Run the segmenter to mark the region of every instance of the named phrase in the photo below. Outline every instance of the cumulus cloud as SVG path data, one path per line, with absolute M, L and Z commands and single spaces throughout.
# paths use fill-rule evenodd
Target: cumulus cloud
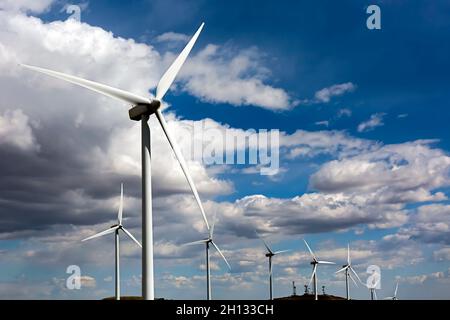
M 2 0 L 0 3 L 0 10 L 15 11 L 22 11 L 36 13 L 41 13 L 48 9 L 49 7 L 56 0 Z
M 449 245 L 450 243 L 450 237 L 449 233 L 450 227 L 450 206 L 445 204 L 432 204 L 428 205 L 425 205 L 418 208 L 416 213 L 413 218 L 414 224 L 402 230 L 403 233 L 414 239 L 428 243 L 439 243 Z M 445 255 L 445 250 L 437 254 L 436 258 L 443 258 Z
M 320 155 L 328 155 L 340 158 L 358 154 L 373 149 L 379 144 L 373 141 L 361 139 L 353 137 L 342 131 L 316 131 L 312 132 L 303 130 L 298 130 L 291 134 L 282 133 L 280 137 L 280 146 L 286 149 L 286 154 L 289 159 L 293 159 L 305 157 L 310 158 Z
M 385 113 L 378 113 L 371 115 L 370 119 L 366 121 L 359 124 L 357 128 L 358 132 L 365 132 L 373 130 L 377 127 L 383 126 L 384 125 L 383 120 L 384 115 L 385 117 Z
M 227 103 L 238 106 L 245 105 L 259 106 L 266 109 L 277 111 L 291 109 L 294 105 L 290 96 L 282 89 L 265 84 L 265 80 L 270 76 L 270 71 L 259 62 L 261 59 L 256 49 L 241 50 L 236 52 L 229 48 L 222 47 L 215 45 L 207 45 L 204 49 L 187 61 L 185 66 L 180 74 L 181 79 L 185 80 L 183 87 L 189 93 L 200 98 L 204 101 L 218 103 Z M 231 58 L 227 58 L 230 54 Z
M 29 118 L 25 115 L 21 109 L 17 109 L 15 110 L 6 110 L 2 115 L 0 112 L 0 145 L 4 144 L 13 146 L 25 151 L 39 150 L 39 145 L 37 145 L 30 124 Z
M 356 194 L 361 193 L 372 195 L 370 202 L 397 203 L 433 201 L 445 200 L 446 196 L 441 192 L 433 192 L 433 190 L 449 185 L 448 173 L 450 168 L 450 158 L 441 150 L 430 147 L 434 141 L 422 140 L 406 143 L 381 146 L 373 150 L 340 160 L 333 160 L 323 165 L 316 173 L 311 176 L 310 181 L 312 187 L 324 192 L 331 192 L 342 191 Z

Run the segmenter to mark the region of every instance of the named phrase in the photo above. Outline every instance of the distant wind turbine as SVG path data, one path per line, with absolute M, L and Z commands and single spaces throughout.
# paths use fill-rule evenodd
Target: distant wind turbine
M 204 24 L 203 22 L 194 35 L 180 54 L 174 61 L 161 78 L 157 86 L 155 98 L 151 99 L 134 94 L 129 92 L 92 81 L 84 79 L 43 68 L 21 64 L 24 67 L 47 75 L 85 88 L 106 96 L 117 99 L 132 106 L 129 112 L 130 119 L 141 123 L 142 199 L 142 239 L 143 243 L 142 252 L 142 295 L 145 300 L 154 300 L 153 238 L 152 194 L 151 183 L 151 155 L 150 130 L 148 123 L 150 117 L 153 113 L 158 120 L 167 139 L 179 163 L 193 193 L 202 214 L 208 230 L 209 226 L 206 219 L 206 215 L 196 188 L 183 156 L 178 145 L 170 133 L 166 122 L 160 108 L 163 98 L 171 86 L 193 47 L 203 28 Z
M 122 231 L 132 240 L 140 247 L 142 248 L 142 246 L 138 240 L 122 225 L 123 207 L 123 184 L 121 184 L 121 191 L 119 208 L 118 215 L 118 222 L 106 230 L 98 233 L 81 241 L 85 241 L 100 237 L 108 234 L 115 233 L 115 296 L 116 300 L 120 300 L 120 250 L 119 235 L 119 231 Z
M 318 265 L 322 264 L 327 265 L 334 265 L 335 263 L 333 262 L 318 260 L 315 255 L 306 241 L 305 239 L 304 242 L 310 253 L 312 257 L 312 261 L 310 263 L 313 267 L 313 269 L 310 281 L 309 280 L 309 285 L 311 285 L 311 282 L 314 281 L 314 288 L 315 300 L 318 300 L 318 292 L 317 281 L 318 283 L 317 271 Z
M 342 267 L 343 268 L 339 270 L 335 273 L 337 274 L 341 272 L 345 271 L 346 283 L 346 296 L 347 300 L 350 300 L 350 293 L 349 282 L 348 280 L 349 278 L 354 282 L 355 286 L 358 286 L 357 283 L 350 273 L 354 274 L 360 283 L 362 283 L 361 280 L 358 275 L 353 268 L 351 262 L 349 245 L 348 244 L 347 257 L 347 264 Z
M 205 244 L 206 250 L 206 269 L 207 291 L 207 300 L 211 300 L 212 298 L 211 289 L 210 266 L 210 253 L 209 255 L 210 246 L 213 246 L 223 259 L 224 261 L 227 265 L 231 271 L 231 267 L 221 250 L 219 248 L 214 241 L 213 237 L 214 235 L 214 229 L 216 221 L 216 220 L 215 216 L 214 219 L 213 224 L 212 224 L 210 229 L 208 230 L 209 232 L 208 238 L 201 240 L 188 243 L 184 244 L 186 246 L 190 245 Z
M 398 291 L 399 282 L 397 281 L 394 292 L 394 295 L 393 296 L 384 298 L 383 300 L 398 300 L 398 299 L 397 295 Z
M 269 299 L 273 301 L 273 282 L 272 263 L 272 257 L 279 254 L 290 251 L 291 250 L 272 251 L 272 250 L 263 238 L 261 238 L 258 234 L 258 236 L 262 241 L 267 251 L 265 255 L 268 258 L 269 262 Z

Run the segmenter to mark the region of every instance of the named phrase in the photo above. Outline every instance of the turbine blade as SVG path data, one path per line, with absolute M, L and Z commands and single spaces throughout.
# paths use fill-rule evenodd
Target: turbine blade
M 212 239 L 213 237 L 215 225 L 217 220 L 216 221 L 217 215 L 215 211 L 214 215 L 213 220 L 210 231 L 210 238 Z
M 99 237 L 115 232 L 118 228 L 118 226 L 115 226 L 103 231 L 93 235 L 94 236 L 91 236 L 82 240 L 83 242 L 89 240 Z
M 351 273 L 349 273 L 349 276 L 351 280 L 352 280 L 356 287 L 358 287 L 358 285 L 354 278 L 351 276 Z
M 192 191 L 200 209 L 208 231 L 210 231 L 210 227 L 202 204 L 196 187 L 188 170 L 187 165 L 181 152 L 176 142 L 172 137 L 170 133 L 166 122 L 159 108 L 155 113 L 168 140 L 175 154 Z
M 318 261 L 317 260 L 318 264 L 323 264 L 334 265 L 337 263 L 326 261 Z
M 142 248 L 142 246 L 140 242 L 126 229 L 123 227 L 121 228 L 128 237 L 135 242 L 138 246 Z
M 375 300 L 378 300 L 376 292 L 376 290 L 373 290 L 373 295 L 374 293 Z
M 292 251 L 289 249 L 285 250 L 282 250 L 274 252 L 274 256 L 275 255 L 287 252 Z
M 122 224 L 123 208 L 123 183 L 121 183 L 121 188 L 120 201 L 118 215 L 118 221 L 120 225 Z
M 95 82 L 59 72 L 39 67 L 29 65 L 21 64 L 21 66 L 34 71 L 39 72 L 58 79 L 63 80 L 101 94 L 106 96 L 120 100 L 134 105 L 141 103 L 146 104 L 150 103 L 150 100 L 148 98 L 142 97 L 126 91 Z
M 255 231 L 255 232 L 257 236 L 263 243 L 268 252 L 268 253 L 273 254 L 273 253 L 266 241 Z
M 314 260 L 318 260 L 317 259 L 313 252 L 308 244 L 305 239 L 303 239 L 305 244 L 307 247 L 310 253 Z
M 394 293 L 394 294 L 395 299 L 397 297 L 398 287 L 399 284 L 397 280 L 396 287 Z
M 355 275 L 359 282 L 363 284 L 363 283 L 358 275 L 355 271 L 351 265 L 350 267 L 350 271 L 353 272 L 354 276 Z
M 203 28 L 204 24 L 203 22 L 189 42 L 165 73 L 161 78 L 157 86 L 156 93 L 156 100 L 162 100 L 164 96 L 172 84 L 177 75 L 180 70 L 193 47 Z
M 339 270 L 334 273 L 337 274 L 344 271 L 349 267 L 347 266 L 345 267 L 344 267 Z
M 209 241 L 209 239 L 204 239 L 206 240 L 202 240 L 186 243 L 181 245 L 184 246 L 188 246 L 192 245 L 203 244 Z
M 350 251 L 349 244 L 348 245 L 348 250 L 347 254 L 348 252 L 347 259 L 347 265 L 351 265 Z
M 231 267 L 227 260 L 220 249 L 219 248 L 215 243 L 214 241 L 211 241 L 212 244 L 221 256 L 227 265 L 230 270 L 231 270 Z
M 314 276 L 316 273 L 317 268 L 317 264 L 315 265 L 314 266 L 313 270 L 308 286 L 310 286 L 313 280 Z

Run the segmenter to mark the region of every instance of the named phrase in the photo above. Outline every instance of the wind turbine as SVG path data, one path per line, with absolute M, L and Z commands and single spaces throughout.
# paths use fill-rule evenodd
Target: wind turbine
M 272 257 L 279 254 L 290 251 L 291 250 L 272 251 L 268 244 L 267 244 L 265 240 L 260 237 L 260 238 L 264 244 L 264 245 L 267 250 L 265 256 L 268 257 L 269 263 L 269 299 L 272 300 L 273 300 L 273 284 L 272 275 L 273 277 L 272 268 Z
M 318 260 L 315 255 L 306 241 L 305 239 L 304 242 L 308 249 L 312 257 L 312 261 L 310 263 L 313 267 L 313 269 L 310 281 L 309 280 L 309 285 L 311 285 L 311 283 L 314 279 L 314 288 L 315 300 L 318 300 L 317 277 L 317 271 L 318 265 L 322 264 L 329 265 L 334 265 L 335 263 L 333 262 Z
M 130 119 L 136 121 L 141 121 L 142 182 L 142 235 L 143 239 L 142 254 L 142 290 L 143 298 L 147 300 L 154 300 L 153 238 L 152 196 L 151 181 L 151 152 L 150 129 L 148 125 L 149 118 L 153 113 L 158 120 L 172 149 L 176 156 L 197 202 L 208 230 L 209 226 L 201 201 L 183 156 L 176 142 L 169 131 L 166 121 L 160 109 L 162 99 L 170 87 L 193 47 L 203 28 L 204 24 L 203 22 L 186 46 L 161 78 L 157 86 L 155 98 L 151 99 L 144 97 L 119 89 L 95 82 L 43 68 L 21 64 L 25 68 L 51 76 L 91 90 L 103 95 L 120 100 L 132 106 L 129 112 Z
M 394 295 L 393 296 L 384 298 L 383 300 L 398 300 L 398 299 L 397 295 L 399 282 L 397 280 L 396 286 L 394 291 Z
M 347 257 L 347 264 L 343 265 L 342 269 L 339 270 L 335 273 L 337 274 L 341 272 L 345 271 L 346 283 L 346 294 L 347 300 L 350 300 L 350 291 L 348 278 L 349 278 L 354 282 L 355 286 L 358 286 L 356 280 L 352 277 L 351 273 L 353 273 L 359 281 L 361 284 L 361 280 L 353 268 L 351 262 L 349 245 L 348 244 Z
M 210 256 L 209 254 L 210 246 L 213 246 L 224 260 L 230 270 L 231 270 L 231 266 L 230 265 L 225 257 L 222 252 L 213 240 L 214 230 L 216 220 L 214 217 L 214 221 L 211 227 L 208 231 L 209 231 L 208 238 L 205 239 L 184 244 L 186 246 L 188 245 L 205 244 L 206 250 L 206 269 L 207 291 L 207 300 L 212 300 L 211 289 L 210 266 Z
M 105 230 L 87 238 L 86 238 L 81 241 L 85 241 L 100 237 L 108 234 L 115 233 L 115 296 L 116 300 L 120 300 L 120 250 L 119 235 L 119 231 L 122 231 L 141 248 L 142 246 L 136 238 L 122 225 L 123 207 L 123 184 L 121 184 L 121 188 L 120 203 L 118 213 L 118 220 L 116 224 Z

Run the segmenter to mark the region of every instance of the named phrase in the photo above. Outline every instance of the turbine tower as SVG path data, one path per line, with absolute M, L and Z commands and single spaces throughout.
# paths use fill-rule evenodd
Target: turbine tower
M 272 258 L 276 255 L 286 252 L 290 251 L 291 250 L 272 251 L 272 250 L 263 238 L 260 237 L 260 238 L 264 244 L 264 245 L 267 250 L 266 254 L 264 255 L 268 258 L 269 266 L 269 299 L 273 301 L 273 282 L 272 263 Z
M 357 288 L 357 283 L 351 274 L 352 272 L 361 284 L 361 280 L 358 275 L 353 268 L 351 262 L 349 245 L 348 244 L 347 257 L 347 264 L 343 265 L 342 269 L 339 270 L 335 273 L 337 274 L 341 272 L 345 271 L 346 283 L 346 296 L 347 300 L 350 300 L 350 292 L 349 283 L 348 279 L 350 278 L 354 283 Z
M 312 257 L 312 261 L 310 263 L 313 267 L 313 269 L 310 281 L 308 286 L 311 285 L 311 282 L 314 281 L 314 290 L 315 300 L 318 300 L 318 292 L 317 281 L 318 283 L 317 271 L 318 265 L 333 265 L 336 263 L 327 261 L 319 260 L 317 258 L 306 241 L 305 239 L 304 242 L 308 249 Z
M 397 294 L 398 290 L 399 282 L 397 281 L 394 292 L 394 295 L 393 296 L 384 298 L 383 300 L 398 300 Z
M 158 120 L 166 137 L 176 156 L 197 202 L 208 230 L 209 228 L 205 213 L 196 188 L 189 172 L 183 156 L 176 142 L 169 131 L 166 121 L 160 109 L 163 97 L 169 89 L 193 47 L 203 28 L 204 24 L 203 22 L 186 46 L 161 78 L 157 86 L 155 98 L 151 99 L 144 97 L 119 89 L 95 82 L 43 68 L 22 64 L 23 67 L 57 78 L 88 89 L 103 95 L 120 100 L 132 106 L 129 112 L 130 119 L 141 122 L 142 181 L 142 238 L 143 243 L 142 248 L 142 290 L 143 298 L 147 300 L 154 300 L 153 239 L 152 193 L 151 182 L 151 152 L 150 129 L 148 123 L 150 116 L 154 114 Z
M 119 231 L 122 231 L 141 248 L 142 246 L 136 238 L 122 225 L 123 207 L 123 184 L 121 184 L 121 191 L 120 200 L 117 223 L 106 230 L 105 230 L 87 238 L 81 241 L 85 241 L 100 237 L 108 234 L 115 233 L 115 299 L 120 301 L 120 254 Z
M 205 239 L 184 244 L 186 246 L 188 245 L 205 244 L 206 252 L 206 269 L 207 291 L 207 300 L 211 300 L 212 298 L 211 289 L 210 266 L 210 253 L 209 255 L 210 246 L 213 246 L 224 260 L 230 270 L 231 270 L 231 266 L 230 265 L 225 257 L 222 252 L 213 240 L 214 230 L 216 220 L 214 217 L 213 225 L 212 223 L 210 230 L 209 228 L 209 233 L 208 238 Z

